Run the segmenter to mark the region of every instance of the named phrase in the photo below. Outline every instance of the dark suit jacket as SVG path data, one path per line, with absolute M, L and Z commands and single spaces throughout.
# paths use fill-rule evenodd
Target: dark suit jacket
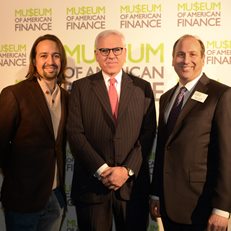
M 165 207 L 168 217 L 177 223 L 192 224 L 207 223 L 208 216 L 211 214 L 212 208 L 215 208 L 230 212 L 231 210 L 231 183 L 230 183 L 231 169 L 231 89 L 227 86 L 210 79 L 203 74 L 191 95 L 196 91 L 209 95 L 204 103 L 194 100 L 190 97 L 182 109 L 175 127 L 169 138 L 165 141 L 165 136 L 166 132 L 164 118 L 164 113 L 169 102 L 176 87 L 173 88 L 161 96 L 156 156 L 152 186 L 152 194 L 160 196 L 162 206 L 165 202 Z
M 55 141 L 51 118 L 45 97 L 36 79 L 34 80 L 25 80 L 13 86 L 9 86 L 3 90 L 0 96 L 0 162 L 4 175 L 4 179 L 2 187 L 1 197 L 2 203 L 5 209 L 21 212 L 33 212 L 42 209 L 46 204 L 51 193 L 55 169 L 55 161 L 57 157 L 59 180 L 62 187 L 64 180 L 64 164 L 65 136 L 64 132 L 67 113 L 67 92 L 61 89 L 61 101 L 62 105 L 61 120 L 57 137 Z
M 122 77 L 121 90 L 118 113 L 117 126 L 115 125 L 111 110 L 109 99 L 105 83 L 101 72 L 91 76 L 78 80 L 73 83 L 70 99 L 67 132 L 71 150 L 75 160 L 75 165 L 72 188 L 72 197 L 74 201 L 89 202 L 89 203 L 105 201 L 104 195 L 108 195 L 109 191 L 97 178 L 93 176 L 99 167 L 105 163 L 111 166 L 121 166 L 126 165 L 134 171 L 135 175 L 121 188 L 117 192 L 122 199 L 129 200 L 131 196 L 138 197 L 143 197 L 148 195 L 149 185 L 149 174 L 148 159 L 152 146 L 155 133 L 156 125 L 155 109 L 154 98 L 150 83 L 139 78 L 123 73 Z

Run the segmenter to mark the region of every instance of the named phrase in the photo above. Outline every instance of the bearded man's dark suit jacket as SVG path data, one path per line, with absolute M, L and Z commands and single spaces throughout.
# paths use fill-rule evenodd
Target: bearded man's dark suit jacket
M 108 199 L 110 192 L 94 175 L 99 167 L 106 163 L 110 166 L 127 166 L 134 171 L 135 176 L 129 179 L 120 189 L 116 191 L 116 195 L 121 199 L 126 200 L 133 198 L 147 199 L 150 184 L 148 158 L 152 147 L 155 134 L 156 124 L 156 120 L 154 98 L 150 83 L 146 81 L 123 72 L 121 86 L 117 123 L 115 124 L 111 110 L 108 94 L 102 73 L 102 71 L 91 76 L 75 81 L 72 86 L 72 91 L 70 97 L 67 132 L 71 150 L 75 160 L 75 167 L 73 176 L 72 191 L 72 198 L 74 202 L 99 203 Z
M 64 133 L 67 114 L 67 98 L 68 94 L 65 90 L 61 89 L 61 119 L 58 131 L 57 139 L 55 140 L 52 122 L 50 114 L 44 94 L 36 78 L 33 80 L 25 80 L 13 86 L 6 87 L 2 92 L 0 98 L 0 162 L 4 177 L 2 188 L 1 197 L 2 203 L 5 209 L 17 212 L 35 212 L 44 208 L 51 194 L 55 170 L 55 163 L 57 158 L 59 181 L 61 188 L 64 184 L 64 177 L 65 131 Z
M 164 117 L 165 110 L 177 86 L 171 89 L 161 96 L 160 103 L 159 125 L 157 138 L 156 161 L 155 159 L 152 187 L 152 194 L 160 197 L 160 203 L 163 210 L 162 213 L 166 212 L 168 217 L 175 222 L 185 224 L 207 224 L 208 218 L 213 208 L 215 208 L 230 212 L 231 210 L 231 183 L 230 179 L 231 173 L 231 89 L 227 86 L 210 79 L 209 80 L 204 73 L 194 88 L 191 95 L 182 109 L 172 133 L 166 141 L 165 137 L 166 131 Z M 206 94 L 208 98 L 203 102 L 198 101 L 191 98 L 195 91 Z

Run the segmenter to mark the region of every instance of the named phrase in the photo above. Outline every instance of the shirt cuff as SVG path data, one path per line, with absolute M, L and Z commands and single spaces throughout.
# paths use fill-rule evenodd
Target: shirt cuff
M 97 171 L 95 172 L 94 177 L 98 178 L 98 180 L 101 180 L 101 176 L 100 176 L 105 169 L 109 167 L 106 163 L 104 164 L 100 167 L 99 167 Z
M 150 195 L 150 199 L 155 200 L 159 200 L 159 197 L 154 195 Z
M 212 214 L 214 214 L 227 218 L 229 218 L 229 212 L 222 210 L 214 208 L 212 211 Z

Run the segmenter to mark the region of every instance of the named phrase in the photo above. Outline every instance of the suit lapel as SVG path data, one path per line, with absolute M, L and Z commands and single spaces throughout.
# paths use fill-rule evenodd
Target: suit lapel
M 110 103 L 108 94 L 102 74 L 102 72 L 100 72 L 94 76 L 96 77 L 92 79 L 92 88 L 105 110 L 114 123 L 114 119 L 112 115 Z M 126 109 L 132 95 L 132 90 L 133 92 L 132 85 L 133 81 L 132 80 L 124 71 L 122 75 L 121 89 L 119 102 L 118 115 L 118 121 Z
M 171 89 L 169 91 L 162 100 L 163 100 L 162 102 L 160 114 L 161 116 L 162 114 L 164 119 L 164 115 L 168 106 L 169 106 L 170 101 L 171 103 L 171 98 L 172 98 L 175 91 L 178 85 L 178 84 Z
M 60 89 L 61 93 L 61 116 L 58 130 L 57 139 L 56 139 L 58 143 L 60 138 L 61 138 L 61 134 L 63 130 L 64 125 L 65 127 L 66 116 L 67 118 L 66 111 L 67 106 L 66 108 L 67 103 L 66 100 L 67 100 L 64 93 L 62 89 Z
M 28 80 L 28 83 L 32 83 L 28 87 L 30 95 L 32 101 L 33 99 L 35 106 L 36 104 L 38 108 L 41 113 L 41 114 L 44 119 L 45 123 L 48 127 L 48 128 L 53 136 L 54 136 L 54 134 L 52 122 L 50 114 L 46 101 L 45 96 L 44 96 L 42 91 L 38 83 L 37 84 L 37 80 L 31 80 L 33 81 Z
M 173 95 L 178 85 L 177 83 L 177 85 L 164 94 L 162 98 L 161 96 L 160 103 L 159 114 L 158 129 L 158 133 L 163 133 L 164 138 L 166 134 L 166 128 L 165 113 Z
M 187 101 L 182 109 L 182 110 L 177 120 L 175 127 L 172 132 L 172 133 L 169 138 L 169 140 L 176 134 L 181 127 L 182 123 L 182 122 L 184 119 L 193 108 L 199 103 L 202 103 L 197 101 L 191 98 L 195 91 L 198 91 L 202 93 L 206 93 L 208 89 L 207 85 L 209 81 L 209 80 L 203 73 L 203 75 L 198 82 L 195 87 L 193 91 L 189 97 Z
M 92 80 L 91 79 L 92 88 L 97 97 L 101 103 L 106 112 L 114 122 L 114 119 L 112 115 L 110 103 L 108 94 L 107 90 L 103 77 L 102 72 L 98 72 Z
M 118 122 L 119 120 L 125 111 L 131 98 L 133 90 L 132 85 L 133 87 L 133 82 L 131 78 L 124 72 L 123 71 L 121 86 L 121 90 L 119 102 L 118 117 Z

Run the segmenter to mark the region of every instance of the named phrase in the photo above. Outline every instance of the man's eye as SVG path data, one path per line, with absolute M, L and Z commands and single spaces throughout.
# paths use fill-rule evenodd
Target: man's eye
M 184 54 L 182 53 L 178 53 L 177 56 L 180 57 L 184 57 Z
M 109 50 L 110 49 L 101 49 L 102 52 L 107 53 Z
M 60 58 L 60 56 L 61 55 L 57 54 L 53 56 L 56 58 Z

